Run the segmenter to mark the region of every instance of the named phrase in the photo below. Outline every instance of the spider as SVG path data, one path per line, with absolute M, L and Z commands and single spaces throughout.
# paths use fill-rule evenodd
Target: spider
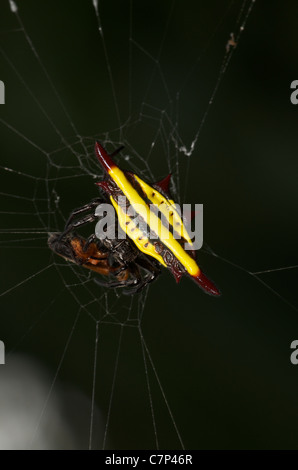
M 124 147 L 109 155 L 100 143 L 96 141 L 95 148 L 95 153 L 106 174 L 105 179 L 97 184 L 104 194 L 104 198 L 96 198 L 89 203 L 73 211 L 68 218 L 63 233 L 49 234 L 49 246 L 53 251 L 67 259 L 104 275 L 110 274 L 118 279 L 111 281 L 94 280 L 100 285 L 108 287 L 131 287 L 124 290 L 124 294 L 133 294 L 141 290 L 160 275 L 160 264 L 170 270 L 178 283 L 183 275 L 189 276 L 207 293 L 214 296 L 219 296 L 220 292 L 211 280 L 207 278 L 196 263 L 194 250 L 186 251 L 184 247 L 186 243 L 192 244 L 186 229 L 174 202 L 170 197 L 169 193 L 170 175 L 158 182 L 150 185 L 135 174 L 128 171 L 122 171 L 111 158 Z M 125 239 L 119 238 L 117 230 L 114 237 L 106 237 L 99 240 L 94 233 L 87 240 L 77 236 L 74 232 L 78 228 L 96 221 L 95 208 L 108 200 L 115 209 L 120 227 L 126 235 Z M 133 207 L 143 224 L 137 224 L 127 210 L 128 207 Z M 169 223 L 170 229 L 166 229 L 160 214 Z M 178 230 L 181 239 L 174 237 Z

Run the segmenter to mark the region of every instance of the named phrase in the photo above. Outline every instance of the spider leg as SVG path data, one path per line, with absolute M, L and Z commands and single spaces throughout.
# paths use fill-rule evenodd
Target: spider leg
M 125 288 L 130 287 L 132 288 L 123 290 L 123 294 L 128 295 L 132 295 L 139 292 L 151 282 L 160 274 L 160 270 L 157 265 L 146 258 L 138 257 L 136 261 L 131 263 L 126 267 L 121 267 L 113 274 L 116 276 L 124 270 L 129 268 L 129 273 L 134 279 L 127 280 L 107 282 L 97 279 L 93 279 L 97 284 L 103 287 L 114 288 Z M 149 273 L 143 278 L 142 278 L 139 266 Z
M 106 282 L 99 279 L 94 279 L 95 283 L 103 287 L 114 288 L 115 288 L 135 286 L 140 282 L 141 278 L 140 272 L 138 267 L 135 263 L 131 263 L 127 266 L 123 265 L 123 267 L 124 268 L 120 267 L 119 271 L 113 272 L 114 276 L 118 275 L 126 269 L 133 278 L 129 280 L 125 279 L 121 280 Z
M 91 244 L 94 243 L 98 242 L 100 240 L 95 236 L 97 235 L 93 234 L 89 236 L 85 241 L 84 247 L 83 248 L 83 252 L 86 252 Z
M 108 257 L 109 266 L 115 268 L 115 272 L 114 270 L 113 273 L 116 277 L 117 275 L 128 269 L 126 264 L 116 260 L 113 253 L 111 252 L 109 252 Z
M 136 278 L 134 285 L 135 286 L 131 288 L 122 292 L 126 295 L 132 295 L 139 292 L 156 278 L 160 274 L 160 270 L 158 266 L 150 260 L 148 258 L 138 257 L 133 265 L 134 265 L 134 274 Z M 138 265 L 149 273 L 142 279 Z
M 136 260 L 136 263 L 148 272 L 151 273 L 152 280 L 156 278 L 161 272 L 160 267 L 152 260 L 147 257 L 146 258 L 144 257 L 139 256 Z
M 102 199 L 98 198 L 96 198 L 89 203 L 83 206 L 73 210 L 70 215 L 65 225 L 65 229 L 66 229 L 70 226 L 73 226 L 72 222 L 73 220 L 76 216 L 85 212 L 90 211 L 96 207 L 103 202 Z
M 123 271 L 127 270 L 127 268 L 124 264 L 123 266 L 120 265 L 118 269 L 113 272 L 114 275 L 117 276 L 123 272 Z
M 97 220 L 97 216 L 94 215 L 96 214 L 89 214 L 84 217 L 80 219 L 75 221 L 66 227 L 66 229 L 61 233 L 60 240 L 66 236 L 66 235 L 79 227 L 81 227 L 89 223 L 93 222 Z
M 100 286 L 102 287 L 113 288 L 117 288 L 129 286 L 135 284 L 136 280 L 132 280 L 126 281 L 128 280 L 116 281 L 112 281 L 108 282 L 102 281 L 98 279 L 94 279 L 94 282 Z

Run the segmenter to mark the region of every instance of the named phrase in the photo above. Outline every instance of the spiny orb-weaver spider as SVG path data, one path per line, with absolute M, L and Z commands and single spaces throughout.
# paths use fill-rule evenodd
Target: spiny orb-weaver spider
M 158 182 L 150 185 L 132 172 L 121 170 L 111 158 L 124 147 L 109 155 L 100 143 L 96 142 L 95 147 L 95 153 L 104 170 L 106 175 L 103 181 L 96 183 L 103 192 L 103 197 L 94 199 L 89 203 L 72 211 L 62 232 L 49 233 L 48 246 L 57 254 L 72 262 L 105 276 L 109 275 L 114 279 L 107 281 L 95 279 L 96 284 L 107 287 L 126 287 L 123 292 L 128 295 L 138 292 L 159 276 L 161 265 L 169 269 L 178 283 L 183 275 L 188 275 L 207 293 L 214 296 L 219 296 L 220 292 L 211 280 L 207 278 L 196 263 L 194 250 L 185 251 L 184 246 L 186 242 L 192 244 L 182 220 L 169 193 L 170 175 Z M 119 238 L 116 227 L 114 238 L 108 237 L 98 239 L 94 233 L 86 239 L 79 236 L 75 233 L 76 229 L 99 220 L 95 212 L 95 208 L 108 201 L 114 206 L 120 227 L 126 233 L 126 238 Z M 150 233 L 155 235 L 153 240 L 148 234 L 148 230 L 142 229 L 119 202 L 119 196 L 124 197 L 126 207 L 130 206 L 142 208 L 138 211 L 139 220 L 145 214 L 149 215 L 145 225 L 150 221 Z M 167 219 L 169 229 L 165 238 L 163 224 L 160 218 L 160 211 Z M 173 238 L 174 224 L 179 226 L 182 235 L 181 239 Z

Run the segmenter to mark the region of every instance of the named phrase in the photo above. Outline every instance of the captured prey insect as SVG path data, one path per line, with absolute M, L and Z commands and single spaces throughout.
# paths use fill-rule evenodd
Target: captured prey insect
M 194 250 L 185 250 L 186 243 L 192 247 L 192 242 L 179 212 L 169 193 L 170 175 L 158 182 L 150 185 L 135 174 L 129 171 L 123 171 L 116 165 L 112 157 L 122 149 L 122 147 L 110 156 L 99 142 L 95 143 L 95 153 L 105 173 L 105 179 L 97 184 L 102 190 L 104 197 L 95 199 L 71 213 L 62 233 L 50 234 L 48 243 L 51 249 L 65 258 L 103 275 L 112 275 L 116 280 L 106 282 L 95 279 L 98 284 L 110 287 L 131 287 L 123 292 L 129 294 L 137 293 L 160 274 L 160 265 L 169 269 L 178 283 L 183 275 L 190 277 L 207 293 L 214 296 L 219 296 L 220 292 L 210 279 L 208 279 L 196 263 Z M 117 215 L 115 225 L 119 225 L 126 236 L 124 239 L 118 236 L 118 232 L 116 228 L 113 237 L 106 236 L 99 240 L 94 233 L 86 240 L 75 234 L 75 230 L 98 219 L 94 212 L 95 208 L 108 201 L 113 205 Z M 129 214 L 128 207 L 133 208 L 136 218 Z M 173 236 L 179 231 L 180 237 Z
M 112 265 L 109 260 L 110 252 L 100 249 L 96 241 L 89 241 L 77 235 L 67 235 L 60 240 L 61 233 L 57 232 L 49 234 L 48 244 L 53 251 L 58 254 L 66 260 L 82 266 L 104 276 L 113 275 L 120 281 L 125 281 L 128 279 L 129 275 L 128 269 L 122 269 L 122 266 Z
M 107 282 L 95 278 L 95 282 L 101 286 L 108 287 L 133 287 L 130 291 L 127 290 L 123 293 L 132 294 L 139 290 L 152 280 L 159 274 L 159 269 L 152 263 L 148 260 L 142 258 L 138 260 L 138 250 L 126 239 L 119 240 L 116 238 L 112 240 L 106 239 L 102 241 L 97 239 L 94 235 L 90 236 L 87 240 L 77 234 L 70 232 L 64 233 L 54 232 L 49 234 L 48 244 L 51 249 L 66 260 L 74 263 L 104 276 L 110 276 L 115 279 Z M 142 280 L 139 268 L 140 266 L 149 273 Z

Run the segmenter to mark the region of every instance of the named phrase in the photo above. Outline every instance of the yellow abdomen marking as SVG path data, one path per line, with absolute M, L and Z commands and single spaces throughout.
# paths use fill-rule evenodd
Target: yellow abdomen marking
M 156 233 L 164 245 L 169 249 L 185 268 L 189 274 L 193 276 L 199 274 L 200 270 L 197 264 L 193 258 L 191 258 L 167 228 L 162 223 L 160 219 L 152 212 L 151 212 L 149 207 L 128 180 L 123 172 L 118 167 L 113 166 L 109 172 L 110 176 L 117 184 L 129 201 L 136 213 L 140 215 L 146 222 L 150 229 Z M 161 256 L 156 253 L 153 245 L 147 240 L 149 244 L 146 248 L 142 245 L 142 249 L 136 242 L 137 236 L 133 234 L 139 230 L 139 237 L 143 233 L 136 227 L 134 231 L 128 230 L 128 225 L 125 225 L 129 218 L 126 220 L 125 214 L 114 199 L 111 196 L 111 201 L 117 212 L 121 227 L 125 232 L 143 252 L 155 258 L 165 266 L 164 260 L 160 261 Z M 145 249 L 150 248 L 149 253 L 144 251 Z
M 174 201 L 166 198 L 159 192 L 155 189 L 149 185 L 136 175 L 134 175 L 136 179 L 151 202 L 158 207 L 159 211 L 165 216 L 168 221 L 170 225 L 172 225 L 175 231 L 191 245 L 192 245 L 192 241 L 176 208 Z
M 162 265 L 166 267 L 166 265 L 162 257 L 155 250 L 155 248 L 149 240 L 145 235 L 136 225 L 132 219 L 122 209 L 117 203 L 111 195 L 110 197 L 111 201 L 117 213 L 120 225 L 122 229 L 134 242 L 140 251 L 158 260 Z

